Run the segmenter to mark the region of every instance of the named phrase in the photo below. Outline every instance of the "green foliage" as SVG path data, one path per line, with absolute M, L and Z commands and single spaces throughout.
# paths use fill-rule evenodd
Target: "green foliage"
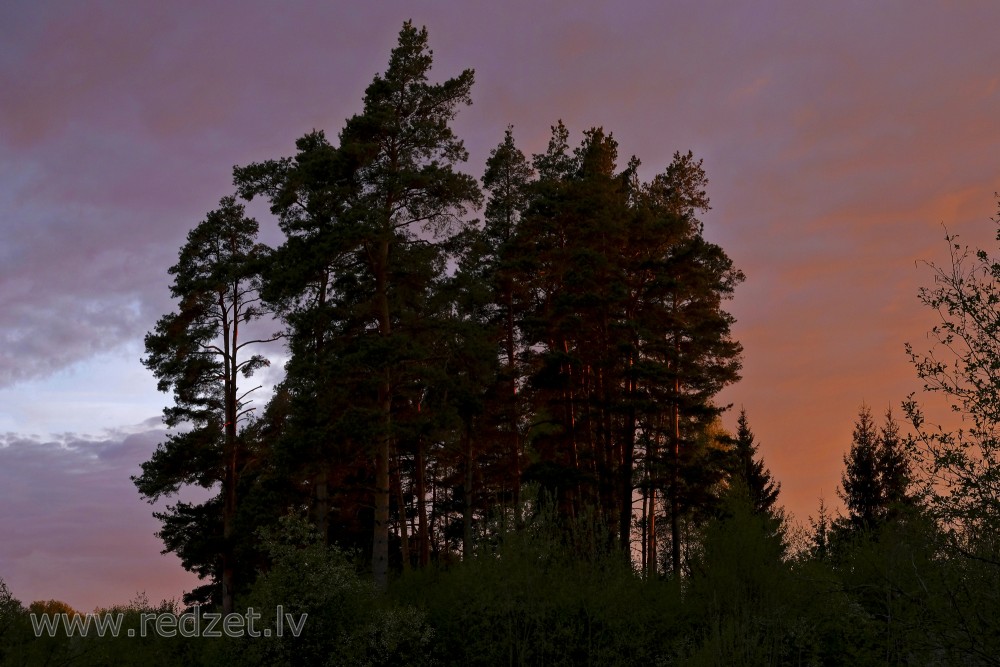
M 792 585 L 790 568 L 785 559 L 784 531 L 780 520 L 768 514 L 755 511 L 745 482 L 738 477 L 727 493 L 719 518 L 709 522 L 705 529 L 699 557 L 692 567 L 693 573 L 687 589 L 687 605 L 702 646 L 694 653 L 689 664 L 776 664 L 791 649 L 789 635 L 794 629 L 795 616 L 789 605 Z
M 899 433 L 899 428 L 889 409 L 886 414 L 884 426 L 877 430 L 868 406 L 862 406 L 854 428 L 851 448 L 844 458 L 845 468 L 842 478 L 841 497 L 845 502 L 849 514 L 834 527 L 846 538 L 865 532 L 875 533 L 885 523 L 893 520 L 915 506 L 916 501 L 910 491 L 911 482 L 910 462 Z
M 156 376 L 160 391 L 173 391 L 174 404 L 164 409 L 164 421 L 168 427 L 190 427 L 167 436 L 133 481 L 142 496 L 151 502 L 177 493 L 182 485 L 220 486 L 219 502 L 210 501 L 198 507 L 178 504 L 157 515 L 165 525 L 161 534 L 168 551 L 178 552 L 186 566 L 222 586 L 218 597 L 227 611 L 231 610 L 240 568 L 234 528 L 238 507 L 240 476 L 246 466 L 248 443 L 238 427 L 249 419 L 248 394 L 241 381 L 269 364 L 268 360 L 247 348 L 277 339 L 277 335 L 258 339 L 241 333 L 241 328 L 270 313 L 260 303 L 261 274 L 270 250 L 257 242 L 258 224 L 232 196 L 221 199 L 219 208 L 208 213 L 205 219 L 190 231 L 176 263 L 168 272 L 175 277 L 170 292 L 179 303 L 176 311 L 163 316 L 146 336 L 144 365 Z
M 440 297 L 446 265 L 458 245 L 455 232 L 465 228 L 464 214 L 481 199 L 476 179 L 455 169 L 468 155 L 450 125 L 460 107 L 471 103 L 472 70 L 437 84 L 428 82 L 433 59 L 426 30 L 405 22 L 385 72 L 376 76 L 365 92 L 362 112 L 347 120 L 336 147 L 315 131 L 297 142 L 298 156 L 235 169 L 235 178 L 242 197 L 268 196 L 286 234 L 264 292 L 289 324 L 292 352 L 287 385 L 292 393 L 290 427 L 293 436 L 281 440 L 290 472 L 315 488 L 315 516 L 327 532 L 331 488 L 347 490 L 336 505 L 373 507 L 374 513 L 363 528 L 370 532 L 373 576 L 382 588 L 388 581 L 392 478 L 403 454 L 400 445 L 427 425 L 423 410 L 428 395 L 449 393 L 439 362 L 457 349 L 475 356 L 475 346 L 448 345 L 461 337 L 451 330 L 452 305 Z
M 434 569 L 413 573 L 400 580 L 390 591 L 394 597 L 422 607 L 435 631 L 437 649 L 443 664 L 484 665 L 619 665 L 654 664 L 658 656 L 666 655 L 674 628 L 682 627 L 679 592 L 666 582 L 643 582 L 616 551 L 581 548 L 595 533 L 593 519 L 569 527 L 559 520 L 550 505 L 534 516 L 524 516 L 521 530 L 501 532 L 490 542 L 481 544 L 474 557 L 446 569 Z
M 324 545 L 312 525 L 289 516 L 284 518 L 279 531 L 266 531 L 260 536 L 271 561 L 270 569 L 259 577 L 248 596 L 240 600 L 241 607 L 251 607 L 262 612 L 261 627 L 274 628 L 277 622 L 276 613 L 280 605 L 282 614 L 290 614 L 293 620 L 306 618 L 300 636 L 294 637 L 286 627 L 283 636 L 248 638 L 231 641 L 227 660 L 232 664 L 305 665 L 431 665 L 430 651 L 433 634 L 420 611 L 412 607 L 397 605 L 380 597 L 368 579 L 359 574 L 355 563 L 340 549 Z
M 24 611 L 19 600 L 14 598 L 5 581 L 0 577 L 0 665 L 8 664 L 6 660 L 7 656 L 14 653 L 13 649 L 17 642 L 22 616 Z
M 845 470 L 842 477 L 842 497 L 849 511 L 848 519 L 850 527 L 855 530 L 870 530 L 876 527 L 882 505 L 877 434 L 870 410 L 866 405 L 861 407 L 853 432 L 853 439 L 849 453 L 844 456 Z
M 941 394 L 949 403 L 952 411 L 963 416 L 962 428 L 948 430 L 928 424 L 922 409 L 911 394 L 903 408 L 916 433 L 914 451 L 918 465 L 925 479 L 934 482 L 923 489 L 924 495 L 937 515 L 956 530 L 955 538 L 972 548 L 977 536 L 993 534 L 1000 525 L 1000 420 L 1000 268 L 1000 261 L 983 249 L 972 250 L 960 244 L 956 235 L 946 234 L 950 262 L 944 266 L 928 263 L 933 275 L 934 286 L 920 289 L 920 301 L 938 313 L 939 322 L 928 334 L 934 345 L 925 353 L 920 353 L 907 343 L 906 350 L 926 391 Z M 979 555 L 998 560 L 1000 551 Z M 1000 230 L 999 217 L 994 220 Z
M 823 498 L 820 498 L 818 512 L 816 518 L 809 516 L 810 532 L 806 554 L 817 561 L 825 561 L 830 555 L 830 546 L 831 532 L 833 528 L 833 520 Z
M 775 480 L 758 455 L 758 445 L 750 428 L 745 409 L 741 409 L 737 424 L 737 432 L 733 441 L 734 467 L 733 474 L 742 481 L 742 487 L 746 492 L 754 513 L 773 515 L 777 510 L 776 504 L 781 484 Z

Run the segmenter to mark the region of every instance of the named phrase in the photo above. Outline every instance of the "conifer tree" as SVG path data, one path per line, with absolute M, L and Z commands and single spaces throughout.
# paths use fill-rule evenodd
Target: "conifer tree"
M 903 506 L 914 502 L 909 493 L 911 478 L 909 463 L 900 438 L 898 425 L 889 409 L 886 414 L 884 426 L 876 428 L 869 407 L 862 405 L 855 425 L 851 449 L 844 458 L 845 468 L 842 478 L 840 495 L 849 513 L 840 527 L 854 533 L 874 530 L 891 518 Z
M 889 518 L 902 507 L 914 504 L 914 499 L 910 490 L 913 480 L 909 459 L 899 432 L 899 427 L 889 407 L 886 413 L 884 423 L 879 432 L 878 464 L 879 468 L 881 493 L 885 518 Z
M 433 57 L 427 42 L 427 31 L 405 23 L 385 74 L 377 76 L 366 91 L 363 112 L 349 119 L 341 135 L 340 149 L 353 161 L 352 188 L 346 214 L 348 222 L 358 227 L 358 249 L 362 254 L 366 276 L 372 281 L 371 312 L 377 324 L 371 348 L 372 370 L 381 379 L 378 391 L 378 410 L 385 422 L 375 443 L 375 510 L 372 564 L 376 584 L 384 589 L 388 583 L 389 467 L 393 446 L 392 404 L 401 362 L 398 352 L 402 340 L 393 333 L 407 305 L 442 267 L 440 253 L 418 252 L 426 243 L 416 234 L 420 228 L 431 234 L 445 234 L 461 223 L 467 205 L 479 203 L 480 195 L 474 178 L 454 170 L 454 165 L 467 159 L 465 148 L 449 127 L 460 105 L 471 104 L 472 70 L 439 84 L 427 83 Z
M 731 336 L 732 316 L 723 309 L 723 302 L 731 297 L 736 287 L 744 278 L 722 248 L 703 239 L 703 225 L 696 215 L 710 207 L 704 188 L 708 182 L 701 165 L 691 154 L 676 153 L 671 164 L 642 191 L 643 229 L 638 263 L 641 268 L 636 315 L 640 345 L 639 359 L 648 378 L 648 394 L 654 409 L 665 411 L 650 426 L 657 439 L 650 441 L 654 448 L 648 455 L 660 472 L 670 524 L 671 566 L 679 574 L 681 562 L 681 525 L 684 479 L 681 472 L 686 453 L 706 426 L 723 410 L 711 400 L 723 387 L 739 379 L 742 348 Z
M 523 451 L 522 434 L 522 403 L 518 390 L 518 384 L 523 375 L 522 365 L 523 345 L 519 331 L 527 305 L 527 295 L 516 268 L 517 257 L 514 245 L 521 219 L 531 200 L 531 187 L 535 174 L 527 159 L 514 143 L 512 126 L 508 126 L 503 140 L 490 154 L 482 180 L 484 189 L 488 191 L 485 210 L 485 224 L 482 232 L 483 250 L 475 257 L 482 267 L 482 279 L 490 293 L 492 308 L 487 324 L 496 340 L 501 363 L 497 394 L 498 420 L 510 464 L 509 481 L 513 504 L 518 506 L 521 481 Z
M 284 322 L 290 359 L 285 367 L 290 416 L 277 445 L 277 459 L 296 487 L 308 489 L 303 500 L 309 505 L 312 520 L 325 540 L 334 537 L 342 546 L 361 549 L 370 538 L 370 527 L 362 526 L 360 507 L 371 506 L 370 485 L 362 481 L 365 458 L 358 443 L 370 437 L 370 419 L 364 418 L 364 396 L 370 393 L 368 373 L 358 361 L 356 347 L 351 343 L 366 332 L 368 317 L 362 259 L 352 250 L 356 245 L 356 228 L 346 223 L 344 214 L 350 187 L 350 168 L 343 154 L 321 132 L 315 130 L 296 140 L 296 155 L 234 168 L 234 181 L 241 196 L 249 200 L 261 195 L 268 198 L 286 241 L 274 251 L 264 278 L 263 296 Z
M 737 424 L 737 431 L 734 441 L 735 475 L 741 479 L 749 496 L 750 507 L 754 514 L 773 515 L 775 511 L 775 505 L 780 489 L 780 483 L 775 480 L 758 455 L 758 445 L 750 428 L 745 409 L 741 409 Z
M 168 272 L 175 277 L 170 292 L 179 302 L 178 310 L 161 318 L 145 340 L 146 356 L 142 363 L 156 375 L 160 391 L 173 391 L 174 405 L 163 410 L 167 427 L 190 426 L 190 430 L 171 432 L 133 480 L 142 495 L 151 501 L 175 494 L 182 485 L 196 484 L 207 488 L 219 482 L 221 489 L 218 505 L 221 540 L 217 540 L 220 560 L 221 600 L 225 612 L 231 611 L 237 585 L 234 546 L 240 475 L 246 463 L 246 446 L 238 427 L 254 408 L 248 407 L 248 391 L 241 381 L 269 363 L 260 354 L 249 354 L 249 347 L 277 339 L 277 335 L 262 338 L 244 337 L 241 328 L 268 313 L 260 304 L 260 274 L 269 250 L 256 241 L 258 225 L 232 197 L 224 197 L 217 208 L 190 232 L 177 262 Z M 174 512 L 187 512 L 195 509 L 179 504 Z
M 330 406 L 338 416 L 348 416 L 354 441 L 361 444 L 374 462 L 369 483 L 373 500 L 372 568 L 377 585 L 384 589 L 388 580 L 390 505 L 394 485 L 391 471 L 397 458 L 398 423 L 393 414 L 404 406 L 415 407 L 433 336 L 428 334 L 437 319 L 429 314 L 431 291 L 446 269 L 447 249 L 435 241 L 449 236 L 464 225 L 462 218 L 467 206 L 478 204 L 480 195 L 474 178 L 455 170 L 455 165 L 467 159 L 467 151 L 449 127 L 460 105 L 469 104 L 473 73 L 470 69 L 437 85 L 427 81 L 432 62 L 426 31 L 405 22 L 384 74 L 377 75 L 365 91 L 363 111 L 347 120 L 337 146 L 307 153 L 322 159 L 316 170 L 307 172 L 308 200 L 283 199 L 300 191 L 296 178 L 303 171 L 289 159 L 237 169 L 237 180 L 249 183 L 245 195 L 268 194 L 279 209 L 290 206 L 289 220 L 306 222 L 308 236 L 325 241 L 317 247 L 298 245 L 298 252 L 319 255 L 310 265 L 319 268 L 320 288 L 311 290 L 326 299 L 334 318 L 327 329 L 320 321 L 314 337 L 334 331 L 338 350 L 323 355 L 341 373 L 358 381 L 349 389 L 350 402 Z M 284 231 L 291 236 L 299 229 L 291 224 Z
M 829 557 L 830 547 L 830 536 L 833 525 L 824 500 L 821 496 L 819 504 L 818 513 L 816 518 L 809 517 L 809 521 L 812 532 L 809 537 L 809 552 L 812 557 L 823 562 Z
M 853 531 L 870 530 L 875 527 L 880 517 L 882 502 L 881 484 L 878 455 L 878 433 L 868 406 L 862 405 L 855 423 L 850 450 L 844 457 L 845 470 L 842 475 L 840 495 L 846 506 L 848 512 L 846 525 Z

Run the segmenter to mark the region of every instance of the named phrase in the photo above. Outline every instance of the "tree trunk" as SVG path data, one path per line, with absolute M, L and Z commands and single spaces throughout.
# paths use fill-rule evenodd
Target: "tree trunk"
M 404 572 L 410 569 L 409 535 L 407 531 L 406 520 L 406 509 L 405 502 L 402 490 L 402 474 L 400 457 L 396 455 L 396 473 L 393 481 L 397 500 L 399 520 L 399 533 L 402 561 L 402 567 Z
M 223 452 L 224 470 L 222 485 L 223 503 L 222 596 L 223 613 L 228 614 L 233 611 L 236 582 L 233 547 L 235 518 L 237 507 L 237 424 L 237 399 L 236 388 L 238 324 L 234 321 L 230 332 L 230 324 L 224 318 L 224 372 L 226 376 L 224 386 L 225 415 Z M 238 314 L 238 304 L 233 304 L 234 316 Z M 221 305 L 225 314 L 225 302 L 220 295 Z
M 429 529 L 427 513 L 426 491 L 426 472 L 424 468 L 425 464 L 422 441 L 418 441 L 416 459 L 416 489 L 417 497 L 419 561 L 421 567 L 429 566 L 430 556 L 430 548 Z
M 473 501 L 474 475 L 473 454 L 471 432 L 471 425 L 467 420 L 462 438 L 463 450 L 466 454 L 465 459 L 464 505 L 463 510 L 463 560 L 467 560 L 472 557 L 473 535 L 472 527 L 473 515 Z
M 675 384 L 675 396 L 674 403 L 671 409 L 671 453 L 672 459 L 670 493 L 671 521 L 671 550 L 673 574 L 675 578 L 680 576 L 681 553 L 681 547 L 679 501 L 679 485 L 680 477 L 679 473 L 680 459 L 679 409 L 677 402 L 679 395 L 679 378 Z
M 635 413 L 634 402 L 630 401 L 630 407 L 626 417 L 625 428 L 623 429 L 622 458 L 620 462 L 619 493 L 620 497 L 619 518 L 619 536 L 621 549 L 625 554 L 630 555 L 633 508 L 632 501 L 633 488 L 632 469 L 634 462 L 635 422 Z
M 375 484 L 374 497 L 375 503 L 373 537 L 372 566 L 374 582 L 377 589 L 384 591 L 388 586 L 388 543 L 390 490 L 389 467 L 391 431 L 391 387 L 390 370 L 386 367 L 383 380 L 378 392 L 379 407 L 384 421 L 384 431 L 380 436 L 376 445 L 375 460 Z M 380 336 L 387 339 L 391 334 L 391 329 L 388 296 L 387 268 L 389 249 L 389 241 L 384 239 L 379 242 L 378 255 L 375 265 L 376 291 L 375 300 Z

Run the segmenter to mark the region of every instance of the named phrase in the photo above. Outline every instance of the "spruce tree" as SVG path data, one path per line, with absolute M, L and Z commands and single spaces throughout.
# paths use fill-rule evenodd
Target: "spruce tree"
M 886 412 L 885 421 L 879 432 L 879 447 L 877 453 L 884 518 L 890 518 L 901 509 L 915 502 L 911 493 L 912 475 L 909 459 L 899 432 L 899 424 L 895 421 L 890 407 Z
M 734 440 L 735 476 L 741 480 L 748 494 L 751 508 L 754 514 L 773 516 L 776 510 L 775 505 L 780 489 L 780 483 L 775 480 L 758 455 L 758 445 L 750 428 L 745 409 L 741 409 L 737 424 L 737 432 Z
M 840 495 L 849 513 L 841 526 L 850 532 L 873 531 L 890 519 L 903 507 L 914 502 L 909 490 L 911 483 L 910 467 L 899 433 L 899 428 L 889 409 L 886 414 L 884 426 L 876 428 L 869 407 L 862 405 L 854 430 L 852 446 L 844 458 L 845 470 L 843 474 Z
M 850 450 L 844 457 L 845 470 L 842 475 L 840 495 L 847 508 L 846 527 L 853 532 L 872 530 L 881 518 L 881 510 L 883 506 L 880 473 L 878 432 L 873 420 L 870 408 L 866 405 L 861 405 L 854 427 Z

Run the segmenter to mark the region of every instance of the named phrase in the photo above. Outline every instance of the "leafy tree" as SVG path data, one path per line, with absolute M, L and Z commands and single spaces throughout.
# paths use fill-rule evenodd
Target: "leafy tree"
M 24 610 L 19 600 L 14 597 L 4 580 L 0 577 L 0 665 L 7 664 L 6 659 L 8 655 L 14 655 Z
M 174 495 L 183 484 L 221 485 L 219 508 L 222 538 L 219 544 L 221 599 L 225 612 L 230 612 L 237 584 L 234 547 L 239 478 L 246 461 L 246 448 L 237 426 L 251 413 L 247 397 L 254 389 L 247 390 L 241 381 L 269 363 L 260 354 L 249 354 L 249 347 L 278 338 L 273 336 L 243 338 L 241 327 L 268 314 L 259 304 L 260 272 L 268 250 L 256 241 L 258 225 L 232 197 L 224 197 L 218 209 L 209 213 L 189 234 L 178 261 L 168 272 L 175 277 L 170 292 L 179 302 L 178 310 L 162 317 L 146 337 L 144 365 L 156 375 L 160 391 L 173 391 L 174 405 L 164 409 L 164 421 L 168 427 L 191 426 L 186 430 L 170 433 L 133 481 L 141 494 L 152 502 L 163 496 Z M 167 549 L 182 548 L 168 540 Z M 182 506 L 176 506 L 173 513 L 188 511 Z M 165 526 L 164 537 L 170 534 L 169 521 Z
M 276 613 L 291 614 L 293 619 L 305 619 L 297 633 L 290 632 L 286 624 L 283 636 L 248 637 L 230 640 L 224 663 L 242 665 L 291 665 L 314 664 L 354 665 L 433 665 L 431 640 L 434 634 L 424 621 L 424 614 L 415 607 L 394 604 L 377 593 L 370 579 L 361 576 L 347 554 L 336 546 L 325 545 L 323 536 L 310 524 L 289 515 L 282 518 L 274 528 L 259 531 L 258 536 L 269 557 L 270 566 L 258 579 L 242 602 L 262 612 L 261 624 L 266 628 L 277 624 Z
M 920 288 L 919 297 L 922 303 L 937 312 L 940 321 L 928 334 L 933 343 L 928 352 L 919 352 L 907 343 L 906 350 L 926 391 L 943 395 L 954 413 L 962 415 L 964 423 L 961 428 L 950 430 L 929 424 L 923 411 L 912 394 L 904 404 L 904 411 L 916 434 L 916 462 L 926 479 L 934 482 L 923 489 L 932 509 L 948 525 L 956 527 L 955 537 L 968 538 L 993 533 L 1000 521 L 1000 360 L 1000 261 L 983 249 L 974 250 L 960 244 L 958 235 L 945 234 L 949 249 L 949 263 L 943 266 L 927 263 L 933 274 L 933 287 Z M 996 240 L 1000 240 L 1000 218 L 993 219 L 998 228 Z
M 994 613 L 1000 603 L 1000 434 L 1000 262 L 995 253 L 962 245 L 956 235 L 945 233 L 950 258 L 946 265 L 929 264 L 934 284 L 919 291 L 920 302 L 938 313 L 939 323 L 928 332 L 932 345 L 928 351 L 919 351 L 909 344 L 905 348 L 926 392 L 939 394 L 962 420 L 958 428 L 931 424 L 914 394 L 902 406 L 914 433 L 912 446 L 915 474 L 921 482 L 918 498 L 941 527 L 945 538 L 941 552 L 949 557 L 943 564 L 941 595 L 934 600 L 936 625 L 932 638 L 940 637 L 945 649 L 970 664 L 997 664 L 996 656 L 1000 654 L 1000 635 Z M 1000 241 L 1000 215 L 993 219 Z

